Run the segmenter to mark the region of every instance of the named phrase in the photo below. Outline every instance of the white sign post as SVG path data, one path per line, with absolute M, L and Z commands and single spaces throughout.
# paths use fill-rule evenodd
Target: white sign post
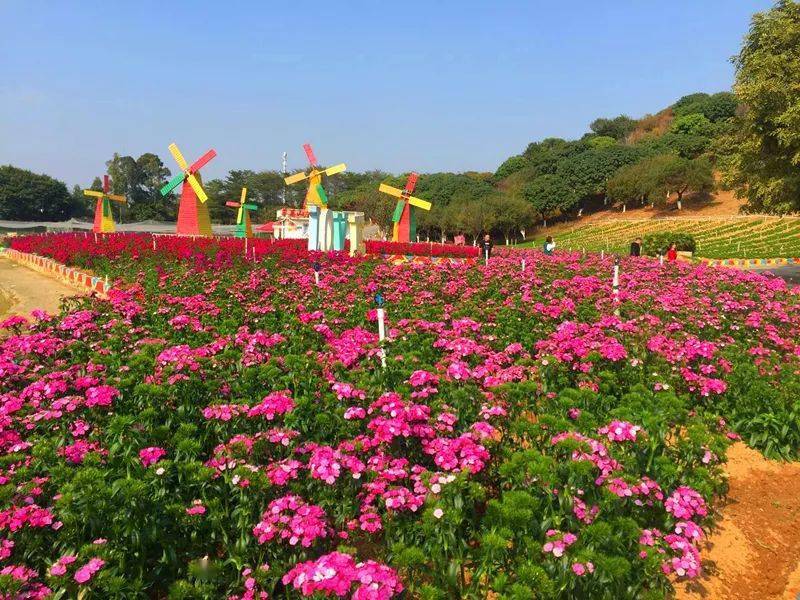
M 613 295 L 613 301 L 615 305 L 615 309 L 614 314 L 618 317 L 620 313 L 619 308 L 619 258 L 617 257 L 614 264 L 613 269 L 612 285 Z
M 526 263 L 524 257 L 521 261 L 521 268 L 522 272 L 524 272 L 526 267 Z

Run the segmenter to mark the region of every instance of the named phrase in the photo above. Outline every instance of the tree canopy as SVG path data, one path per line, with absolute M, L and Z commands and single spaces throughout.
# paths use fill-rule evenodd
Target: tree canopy
M 780 0 L 770 11 L 755 14 L 739 55 L 734 60 L 736 71 L 735 93 L 745 108 L 737 126 L 721 144 L 724 151 L 722 163 L 725 183 L 736 188 L 738 194 L 747 199 L 749 210 L 782 213 L 800 210 L 800 51 L 800 4 L 789 0 Z
M 47 175 L 36 174 L 30 171 L 9 165 L 0 166 L 0 219 L 8 220 L 55 221 L 65 220 L 82 214 L 84 210 L 83 204 L 77 204 L 73 196 L 68 190 L 66 184 Z

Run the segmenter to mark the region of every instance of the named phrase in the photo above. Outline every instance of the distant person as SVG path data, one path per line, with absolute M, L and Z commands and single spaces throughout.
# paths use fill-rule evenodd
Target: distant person
M 630 256 L 637 257 L 641 256 L 642 244 L 642 239 L 637 237 L 631 244 L 630 249 Z
M 677 253 L 676 243 L 672 242 L 667 250 L 666 257 L 668 262 L 676 262 L 678 254 Z
M 485 234 L 480 244 L 481 253 L 483 258 L 487 260 L 491 257 L 491 253 L 493 248 L 493 244 L 491 238 L 489 234 Z
M 544 243 L 543 250 L 546 255 L 552 255 L 555 249 L 556 245 L 551 235 L 547 237 Z

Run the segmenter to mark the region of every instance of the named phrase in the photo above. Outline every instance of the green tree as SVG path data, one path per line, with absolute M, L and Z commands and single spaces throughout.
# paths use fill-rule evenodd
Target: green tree
M 66 184 L 47 175 L 41 175 L 9 165 L 0 166 L 0 219 L 11 220 L 29 220 L 34 221 L 65 220 L 73 216 L 82 216 L 83 205 L 76 205 L 74 196 L 69 193 Z
M 680 135 L 686 135 L 710 138 L 714 135 L 716 130 L 714 124 L 706 117 L 702 114 L 695 113 L 677 117 L 673 122 L 670 128 L 670 132 Z
M 779 0 L 771 10 L 754 15 L 749 32 L 739 54 L 734 60 L 736 71 L 735 93 L 745 107 L 738 133 L 723 143 L 729 152 L 721 161 L 725 184 L 735 187 L 739 196 L 746 198 L 748 210 L 786 213 L 800 209 L 800 51 L 800 4 L 790 0 Z
M 688 160 L 672 154 L 665 154 L 644 159 L 638 163 L 621 168 L 608 182 L 608 194 L 610 198 L 625 205 L 629 202 L 646 198 L 654 205 L 664 206 L 669 195 L 675 194 L 679 208 L 687 192 L 702 193 L 713 191 L 714 181 L 711 165 L 704 159 Z
M 525 200 L 521 194 L 498 194 L 489 198 L 489 202 L 495 206 L 495 211 L 496 216 L 494 226 L 497 230 L 501 232 L 507 244 L 513 239 L 516 239 L 518 231 L 525 229 L 534 222 L 535 214 L 531 203 Z
M 160 189 L 167 181 L 171 173 L 158 156 L 152 153 L 144 153 L 137 159 L 115 153 L 110 161 L 106 162 L 107 170 L 112 182 L 112 192 L 126 196 L 127 205 L 121 208 L 125 220 L 174 220 L 176 216 L 176 203 L 175 196 L 171 194 L 165 198 L 161 196 Z
M 636 126 L 637 121 L 626 115 L 620 115 L 612 119 L 598 118 L 590 124 L 590 129 L 599 136 L 607 136 L 617 140 L 623 140 L 633 131 Z
M 505 160 L 498 168 L 494 175 L 495 180 L 500 180 L 505 178 L 514 173 L 523 169 L 529 165 L 528 161 L 524 156 L 516 155 Z
M 524 187 L 522 191 L 522 196 L 531 206 L 535 213 L 539 215 L 546 226 L 547 217 L 561 210 L 570 203 L 573 193 L 564 179 L 556 175 L 548 174 L 538 177 Z

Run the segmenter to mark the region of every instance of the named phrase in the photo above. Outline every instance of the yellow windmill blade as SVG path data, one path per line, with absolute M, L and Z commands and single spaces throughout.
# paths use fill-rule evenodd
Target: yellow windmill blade
M 197 179 L 193 173 L 187 176 L 187 180 L 191 186 L 194 190 L 198 198 L 201 202 L 205 203 L 208 199 L 208 197 L 204 191 L 200 183 Z
M 327 176 L 333 175 L 345 171 L 347 167 L 345 163 L 342 163 L 337 165 L 332 166 L 324 170 L 324 174 Z
M 179 166 L 182 170 L 186 170 L 189 166 L 175 143 L 174 142 L 169 145 L 168 149 L 175 159 Z
M 397 188 L 384 184 L 379 184 L 379 192 L 383 192 L 396 197 L 403 198 L 403 191 Z
M 303 172 L 301 172 L 285 178 L 285 184 L 290 185 L 297 182 L 301 181 L 309 176 L 309 175 Z
M 243 186 L 240 201 L 240 205 L 244 205 L 246 200 L 247 188 Z
M 125 196 L 108 194 L 105 196 L 111 200 L 113 200 L 119 202 L 125 203 L 128 201 L 127 200 Z
M 408 199 L 409 204 L 424 210 L 430 210 L 432 205 L 430 202 L 411 196 L 409 196 Z
M 90 190 L 84 190 L 84 194 L 87 196 L 97 197 L 100 198 L 104 197 L 104 193 L 100 191 Z

